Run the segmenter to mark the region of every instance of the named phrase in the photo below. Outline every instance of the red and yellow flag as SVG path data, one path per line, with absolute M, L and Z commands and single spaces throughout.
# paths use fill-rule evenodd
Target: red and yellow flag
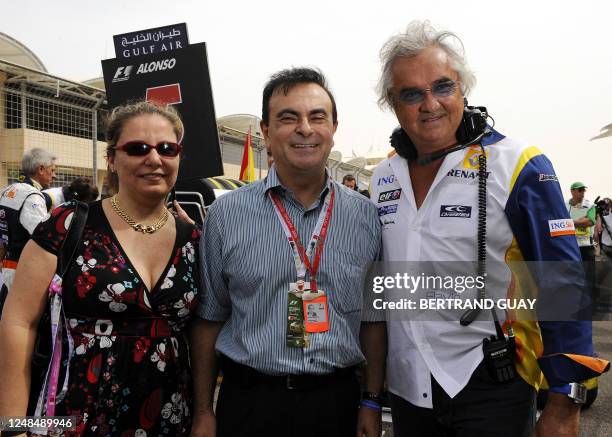
M 251 131 L 250 128 L 245 140 L 243 155 L 240 172 L 240 180 L 251 182 L 255 181 L 254 161 L 253 159 L 252 142 Z

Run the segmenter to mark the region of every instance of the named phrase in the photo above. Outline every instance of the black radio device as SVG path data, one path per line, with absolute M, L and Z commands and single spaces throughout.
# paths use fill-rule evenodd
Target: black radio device
M 483 340 L 483 346 L 484 362 L 487 368 L 489 374 L 494 381 L 502 383 L 514 380 L 517 375 L 514 363 L 516 352 L 516 348 L 515 339 L 509 327 L 510 335 L 507 339 L 502 332 L 496 336 L 492 336 Z

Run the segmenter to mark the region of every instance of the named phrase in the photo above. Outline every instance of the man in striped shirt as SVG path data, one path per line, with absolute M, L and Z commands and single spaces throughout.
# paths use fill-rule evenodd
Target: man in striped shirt
M 196 402 L 192 435 L 201 436 L 269 436 L 380 436 L 380 404 L 378 398 L 383 382 L 386 343 L 367 341 L 384 335 L 384 326 L 363 304 L 363 284 L 368 265 L 378 257 L 381 231 L 376 208 L 358 193 L 347 189 L 331 179 L 325 168 L 337 126 L 336 104 L 321 72 L 306 68 L 295 68 L 274 74 L 264 89 L 261 128 L 275 162 L 266 179 L 247 185 L 216 200 L 209 210 L 204 226 L 204 237 L 201 249 L 203 289 L 192 334 L 192 342 Z M 365 392 L 359 409 L 360 393 L 354 370 L 365 362 L 369 363 L 365 370 Z M 212 408 L 214 387 L 219 363 L 224 375 L 215 415 Z

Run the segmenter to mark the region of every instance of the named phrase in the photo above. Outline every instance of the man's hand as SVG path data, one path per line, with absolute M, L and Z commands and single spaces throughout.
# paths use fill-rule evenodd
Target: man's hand
M 380 437 L 382 429 L 381 412 L 367 407 L 360 407 L 358 415 L 357 432 L 357 437 Z
M 223 322 L 211 322 L 195 317 L 191 323 L 190 335 L 192 371 L 194 390 L 193 424 L 190 437 L 216 437 L 216 418 L 213 411 L 213 401 L 218 372 L 217 359 L 214 346 L 220 330 L 223 326 Z
M 205 412 L 200 412 L 196 411 L 194 416 L 193 421 L 190 437 L 216 437 L 216 418 L 212 410 L 208 410 Z
M 577 227 L 589 227 L 594 225 L 593 221 L 587 217 L 586 216 L 574 220 L 574 225 Z
M 580 405 L 574 403 L 565 394 L 549 392 L 545 408 L 536 425 L 534 437 L 578 437 L 579 433 L 580 411 Z

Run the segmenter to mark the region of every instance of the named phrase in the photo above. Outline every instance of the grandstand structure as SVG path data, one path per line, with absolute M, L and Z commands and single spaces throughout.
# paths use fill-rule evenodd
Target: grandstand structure
M 56 76 L 48 72 L 42 61 L 27 47 L 6 34 L 0 33 L 0 187 L 17 180 L 20 173 L 20 164 L 23 154 L 32 148 L 41 147 L 51 151 L 58 157 L 57 179 L 53 185 L 58 186 L 67 184 L 76 177 L 88 177 L 104 192 L 107 171 L 105 158 L 104 121 L 109 112 L 103 78 L 95 78 L 82 82 L 77 82 Z M 267 173 L 266 149 L 260 127 L 260 117 L 248 114 L 235 114 L 217 118 L 217 124 L 225 177 L 238 179 L 246 135 L 251 131 L 256 178 L 263 178 Z M 372 167 L 385 156 L 343 158 L 339 151 L 333 151 L 328 162 L 331 175 L 340 181 L 345 174 L 353 174 L 361 188 L 367 188 L 372 172 Z

